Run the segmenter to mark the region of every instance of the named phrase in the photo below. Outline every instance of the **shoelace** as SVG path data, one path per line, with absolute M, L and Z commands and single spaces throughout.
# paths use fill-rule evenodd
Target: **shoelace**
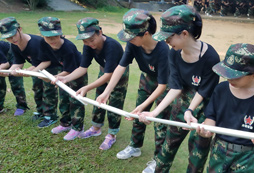
M 146 165 L 148 166 L 153 164 L 156 163 L 154 159 L 150 160 L 152 161 L 148 161 Z

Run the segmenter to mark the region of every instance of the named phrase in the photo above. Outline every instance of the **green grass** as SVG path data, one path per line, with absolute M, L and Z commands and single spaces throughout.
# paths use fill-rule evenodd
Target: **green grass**
M 117 160 L 116 153 L 125 148 L 129 143 L 132 127 L 132 123 L 122 119 L 121 129 L 117 136 L 117 141 L 111 149 L 107 151 L 100 151 L 98 148 L 103 141 L 108 129 L 107 120 L 105 122 L 105 126 L 102 128 L 103 132 L 101 136 L 87 139 L 76 139 L 73 141 L 63 141 L 64 134 L 54 135 L 49 131 L 59 123 L 47 128 L 39 129 L 37 126 L 38 122 L 31 122 L 32 111 L 35 111 L 35 104 L 33 98 L 32 83 L 31 78 L 25 78 L 24 85 L 25 85 L 28 104 L 30 108 L 24 116 L 18 117 L 13 116 L 15 109 L 15 99 L 8 86 L 8 91 L 6 97 L 5 106 L 9 110 L 5 113 L 0 115 L 0 168 L 1 172 L 131 172 L 142 172 L 146 165 L 145 164 L 153 157 L 154 145 L 154 131 L 152 125 L 148 126 L 146 133 L 144 145 L 142 148 L 142 155 L 138 158 L 133 158 L 126 160 Z M 20 23 L 25 33 L 39 34 L 37 23 L 38 19 L 45 16 L 52 16 L 60 18 L 62 23 L 62 27 L 65 35 L 71 35 L 75 36 L 77 32 L 75 24 L 80 18 L 91 16 L 99 19 L 104 19 L 103 15 L 107 15 L 107 20 L 114 21 L 121 23 L 122 17 L 124 10 L 120 13 L 98 12 L 59 12 L 45 11 L 33 12 L 11 13 L 0 14 L 1 19 L 5 17 L 12 16 L 16 17 Z M 140 72 L 135 61 L 130 67 L 130 74 L 129 85 L 124 110 L 129 111 L 134 110 Z M 170 173 L 178 173 L 185 172 L 188 160 L 187 144 L 185 140 L 176 157 Z M 99 67 L 94 61 L 88 71 L 89 77 L 89 82 L 94 81 L 97 77 Z M 91 117 L 92 105 L 87 105 L 86 110 L 85 123 L 84 130 L 88 129 L 91 125 Z M 82 51 L 82 42 L 71 38 L 70 40 L 74 42 L 80 51 Z M 89 98 L 94 99 L 95 89 L 88 93 Z M 110 37 L 116 38 L 116 36 L 109 34 Z M 25 68 L 29 66 L 26 62 Z

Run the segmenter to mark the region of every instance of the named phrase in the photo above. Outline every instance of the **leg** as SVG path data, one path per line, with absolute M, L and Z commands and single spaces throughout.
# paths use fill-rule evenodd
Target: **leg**
M 19 77 L 9 76 L 9 80 L 11 87 L 12 91 L 16 98 L 17 106 L 16 104 L 17 109 L 21 109 L 26 110 L 28 108 L 27 105 L 26 100 L 26 96 L 24 87 L 23 82 L 23 77 Z
M 32 89 L 34 92 L 34 98 L 36 105 L 36 109 L 40 116 L 41 115 L 42 117 L 43 113 L 43 81 L 40 79 L 36 77 L 32 77 L 33 84 L 33 88 Z
M 4 103 L 6 92 L 6 85 L 5 78 L 4 77 L 0 77 L 0 112 L 4 107 Z

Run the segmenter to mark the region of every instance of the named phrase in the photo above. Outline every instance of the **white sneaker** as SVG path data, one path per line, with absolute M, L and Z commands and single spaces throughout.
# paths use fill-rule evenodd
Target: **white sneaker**
M 116 155 L 118 159 L 127 159 L 133 156 L 134 157 L 139 157 L 141 155 L 141 151 L 140 148 L 136 148 L 129 146 L 128 145 L 125 149 L 117 153 L 117 155 Z
M 152 160 L 147 163 L 147 167 L 141 172 L 143 173 L 154 173 L 155 172 L 156 162 L 153 158 Z

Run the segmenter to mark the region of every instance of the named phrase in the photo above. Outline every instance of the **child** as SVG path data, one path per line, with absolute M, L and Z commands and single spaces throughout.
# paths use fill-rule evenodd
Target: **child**
M 17 108 L 14 114 L 14 116 L 18 116 L 23 115 L 25 111 L 28 107 L 27 108 L 26 97 L 23 82 L 23 77 L 19 77 L 9 76 L 9 80 L 12 91 L 16 98 L 17 105 L 16 106 Z M 4 41 L 0 41 L 0 70 L 3 70 L 7 69 L 12 65 L 13 61 L 13 55 L 9 43 Z M 0 113 L 4 112 L 5 111 L 4 107 L 4 103 L 6 92 L 6 84 L 5 79 L 4 77 L 0 77 Z
M 250 132 L 254 132 L 254 109 L 253 105 L 254 99 L 253 92 L 254 94 L 254 46 L 249 44 L 235 44 L 230 46 L 223 61 L 217 64 L 213 68 L 214 72 L 228 81 L 221 82 L 215 89 L 205 112 L 206 118 L 203 124 L 239 130 Z M 254 168 L 253 162 L 254 158 L 254 140 L 243 139 L 238 137 L 227 136 L 227 135 L 216 134 L 212 145 L 209 165 L 207 169 L 208 172 L 253 172 Z M 206 131 L 202 128 L 198 128 L 197 133 L 206 138 L 212 137 L 213 133 Z
M 171 89 L 161 103 L 151 112 L 143 112 L 140 116 L 140 121 L 147 123 L 150 122 L 146 120 L 145 116 L 155 117 L 169 105 L 171 104 L 172 108 L 170 120 L 184 122 L 184 116 L 195 116 L 202 123 L 205 117 L 203 111 L 206 104 L 219 80 L 219 78 L 212 70 L 212 66 L 220 61 L 219 56 L 212 46 L 208 44 L 198 40 L 202 32 L 202 19 L 192 6 L 183 5 L 173 7 L 164 12 L 161 17 L 162 24 L 161 31 L 153 35 L 154 40 L 165 40 L 173 48 L 170 52 L 170 68 L 169 85 Z M 161 150 L 156 159 L 156 172 L 168 172 L 173 162 L 175 156 L 182 142 L 189 132 L 174 126 L 168 126 L 167 135 Z M 189 164 L 186 172 L 203 172 L 204 167 L 209 150 L 210 139 L 201 138 L 194 131 L 190 133 L 189 140 Z
M 108 81 L 109 81 L 114 70 L 117 66 L 123 54 L 123 50 L 121 45 L 115 40 L 103 34 L 98 20 L 90 17 L 86 17 L 78 21 L 77 27 L 79 34 L 75 39 L 82 40 L 84 44 L 83 49 L 83 57 L 79 68 L 78 68 L 70 74 L 66 76 L 57 78 L 65 83 L 77 78 L 87 73 L 88 67 L 90 66 L 93 59 L 93 57 L 100 66 L 100 71 L 97 80 L 90 84 L 83 87 L 76 92 L 84 97 L 87 92 L 95 88 L 96 88 L 96 97 L 102 93 L 106 87 Z M 111 112 L 107 112 L 108 116 L 109 129 L 104 141 L 98 149 L 105 150 L 110 149 L 112 145 L 116 142 L 116 135 L 120 129 L 121 116 Z M 129 69 L 127 68 L 124 73 L 113 92 L 109 100 L 109 105 L 121 109 L 123 109 L 124 102 L 126 94 L 128 82 Z M 78 136 L 81 138 L 88 138 L 93 136 L 97 136 L 101 135 L 101 128 L 103 125 L 104 120 L 106 111 L 97 107 L 94 107 L 93 112 L 92 127 Z
M 163 41 L 154 41 L 151 35 L 155 33 L 157 25 L 154 17 L 146 11 L 138 9 L 130 9 L 123 17 L 124 29 L 118 33 L 118 38 L 123 41 L 127 42 L 124 54 L 119 64 L 115 70 L 106 89 L 104 91 L 96 100 L 100 103 L 105 103 L 110 95 L 111 92 L 128 66 L 133 60 L 135 58 L 141 71 L 140 81 L 138 93 L 138 97 L 136 103 L 136 108 L 131 112 L 134 114 L 138 114 L 141 112 L 150 110 L 154 101 L 158 105 L 166 93 L 165 90 L 167 86 L 169 71 L 168 57 L 169 51 L 167 44 Z M 134 119 L 130 144 L 123 150 L 116 154 L 118 159 L 127 159 L 133 156 L 137 157 L 141 155 L 141 151 L 140 149 L 143 145 L 146 127 L 147 126 L 136 119 Z M 165 139 L 166 125 L 158 123 L 154 123 L 155 135 L 155 148 L 154 157 L 158 154 Z M 159 115 L 159 118 L 168 119 L 170 107 Z M 149 171 L 151 167 L 155 167 L 155 161 L 153 160 L 147 167 L 143 172 Z M 133 120 L 132 118 L 127 120 Z
M 10 69 L 13 70 L 12 74 L 12 75 L 19 76 L 14 70 L 23 68 L 25 62 L 27 61 L 32 65 L 26 70 L 36 71 L 36 69 L 39 69 L 38 65 L 43 66 L 41 65 L 47 66 L 39 60 L 40 52 L 40 42 L 42 39 L 42 37 L 30 34 L 26 34 L 22 32 L 22 28 L 19 24 L 14 17 L 8 17 L 1 20 L 0 23 L 1 32 L 2 34 L 2 38 L 8 39 L 6 40 L 11 43 L 11 48 L 14 55 L 14 62 Z M 32 77 L 33 83 L 34 99 L 36 104 L 36 108 L 37 112 L 34 112 L 33 120 L 38 120 L 45 117 L 44 121 L 39 123 L 38 127 L 46 127 L 50 125 L 53 119 L 57 119 L 56 111 L 57 107 L 57 95 L 55 87 L 48 83 L 44 82 L 36 77 Z M 46 69 L 50 71 L 50 69 Z
M 62 31 L 60 21 L 58 18 L 52 17 L 42 17 L 38 22 L 39 29 L 44 38 L 41 42 L 41 51 L 42 49 L 41 61 L 46 62 L 50 62 L 52 67 L 61 72 L 56 76 L 65 76 L 73 72 L 80 65 L 81 55 L 74 44 L 62 36 Z M 72 140 L 76 138 L 83 130 L 84 115 L 85 113 L 84 105 L 74 98 L 70 97 L 67 92 L 66 92 L 61 89 L 59 91 L 60 98 L 59 109 L 63 117 L 60 119 L 61 125 L 57 127 L 52 129 L 52 134 L 57 134 L 63 131 L 69 131 L 67 135 L 64 136 L 64 140 Z M 73 90 L 77 90 L 83 86 L 87 83 L 87 75 L 80 77 L 75 80 L 68 83 L 68 84 Z

